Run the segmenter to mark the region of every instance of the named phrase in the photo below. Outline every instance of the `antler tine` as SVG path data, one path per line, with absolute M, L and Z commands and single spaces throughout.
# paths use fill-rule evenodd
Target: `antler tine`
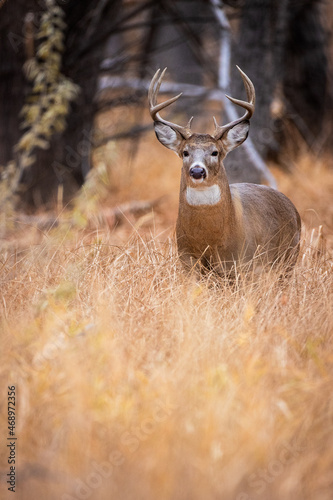
M 150 84 L 148 92 L 148 97 L 150 113 L 151 116 L 154 121 L 158 121 L 162 123 L 171 127 L 176 130 L 187 140 L 192 134 L 191 128 L 191 124 L 193 117 L 189 120 L 188 124 L 184 127 L 168 121 L 164 119 L 160 116 L 159 111 L 165 108 L 177 100 L 182 94 L 182 92 L 176 96 L 169 99 L 157 105 L 157 98 L 162 82 L 165 73 L 167 68 L 165 68 L 160 75 L 160 69 L 157 70 Z
M 155 111 L 154 108 L 156 104 L 156 96 L 155 85 L 157 80 L 158 80 L 160 69 L 158 69 L 153 77 L 149 87 L 148 94 L 149 107 L 152 118 L 154 119 L 151 113 Z
M 164 69 L 161 74 L 157 80 L 157 83 L 154 94 L 155 95 L 155 99 L 157 99 L 157 97 L 158 93 L 159 93 L 163 78 L 167 68 L 164 68 Z
M 223 133 L 229 129 L 233 127 L 239 123 L 245 120 L 249 120 L 252 116 L 254 112 L 255 108 L 255 91 L 254 86 L 252 82 L 248 76 L 237 66 L 236 66 L 241 75 L 247 95 L 248 101 L 244 101 L 231 97 L 227 95 L 226 96 L 230 101 L 246 109 L 245 113 L 242 117 L 227 124 L 223 126 L 219 126 L 216 121 L 215 116 L 214 118 L 215 130 L 213 135 L 215 139 L 220 139 Z
M 158 69 L 154 75 L 151 81 L 148 92 L 149 107 L 151 108 L 155 105 L 154 94 L 154 89 L 156 81 L 157 80 L 159 75 L 160 69 Z
M 155 113 L 157 112 L 168 104 L 169 100 L 162 103 L 157 107 L 160 109 L 155 110 L 157 102 L 157 96 L 159 92 L 164 75 L 167 68 L 165 68 L 162 72 L 160 76 L 159 75 L 160 69 L 158 69 L 153 78 L 149 89 L 150 101 L 150 105 L 152 105 L 154 109 Z M 179 95 L 172 99 L 176 100 L 182 94 L 179 94 Z
M 236 65 L 237 68 L 241 75 L 246 91 L 248 100 L 251 104 L 255 105 L 255 91 L 254 86 L 252 82 L 246 74 L 242 71 L 240 67 Z

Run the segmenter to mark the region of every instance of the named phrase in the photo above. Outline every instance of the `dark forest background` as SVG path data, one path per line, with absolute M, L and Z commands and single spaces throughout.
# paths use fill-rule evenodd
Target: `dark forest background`
M 205 123 L 204 108 L 210 117 L 215 114 L 221 122 L 226 121 L 237 111 L 225 101 L 224 92 L 244 99 L 243 83 L 235 69 L 236 63 L 249 75 L 255 85 L 257 96 L 256 112 L 251 124 L 251 138 L 226 163 L 229 181 L 273 182 L 265 163 L 272 159 L 283 168 L 290 168 L 290 160 L 306 147 L 316 156 L 332 154 L 332 108 L 331 45 L 332 7 L 323 0 L 136 0 L 83 0 L 79 2 L 72 0 L 6 0 L 0 7 L 0 159 L 2 180 L 10 177 L 6 197 L 14 200 L 16 207 L 26 210 L 52 206 L 61 192 L 64 202 L 69 201 L 83 184 L 92 167 L 92 150 L 108 141 L 126 139 L 136 143 L 152 126 L 146 119 L 146 98 L 149 82 L 157 68 L 168 66 L 164 92 L 171 95 L 183 91 L 184 95 L 171 112 L 177 114 L 177 121 L 186 121 L 192 115 Z M 103 131 L 95 125 L 98 115 L 108 112 L 111 126 Z M 122 122 L 119 111 L 124 106 L 130 109 L 133 119 Z

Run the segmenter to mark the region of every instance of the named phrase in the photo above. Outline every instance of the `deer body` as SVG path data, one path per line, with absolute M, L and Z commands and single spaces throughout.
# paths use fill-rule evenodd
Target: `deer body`
M 196 261 L 207 267 L 217 269 L 222 267 L 224 271 L 230 270 L 234 263 L 245 264 L 249 262 L 256 256 L 257 262 L 253 261 L 258 267 L 285 261 L 289 268 L 293 266 L 297 258 L 299 241 L 300 219 L 290 200 L 280 193 L 268 187 L 248 184 L 232 184 L 230 188 L 230 197 L 227 203 L 225 198 L 214 205 L 193 206 L 188 204 L 186 196 L 181 194 L 180 206 L 176 229 L 178 249 L 182 260 L 187 268 L 192 268 Z
M 229 99 L 247 110 L 243 117 L 223 127 L 217 126 L 213 135 L 192 133 L 190 128 L 191 120 L 185 128 L 166 121 L 160 117 L 158 111 L 180 97 L 169 99 L 166 103 L 156 104 L 156 97 L 164 73 L 158 79 L 158 71 L 151 84 L 149 96 L 151 113 L 154 120 L 156 136 L 162 144 L 176 152 L 183 160 L 180 189 L 179 208 L 176 230 L 179 255 L 186 268 L 190 269 L 198 263 L 220 272 L 230 271 L 234 265 L 249 263 L 260 266 L 284 262 L 289 269 L 293 267 L 298 257 L 301 225 L 300 216 L 291 201 L 284 194 L 266 186 L 242 183 L 229 185 L 223 163 L 225 156 L 247 138 L 249 127 L 249 120 L 254 110 L 255 97 L 253 84 L 243 72 L 241 72 L 250 102 Z

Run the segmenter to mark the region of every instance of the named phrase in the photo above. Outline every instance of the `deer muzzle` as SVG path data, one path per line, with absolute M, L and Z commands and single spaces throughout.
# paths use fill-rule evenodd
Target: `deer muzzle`
M 198 180 L 199 179 L 205 179 L 207 174 L 206 175 L 206 171 L 203 167 L 197 166 L 193 166 L 195 167 L 191 167 L 189 172 L 191 177 Z

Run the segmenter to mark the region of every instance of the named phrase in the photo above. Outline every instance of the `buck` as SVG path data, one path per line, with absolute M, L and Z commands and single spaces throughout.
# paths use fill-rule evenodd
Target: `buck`
M 243 183 L 229 185 L 223 162 L 226 155 L 245 141 L 249 131 L 249 121 L 255 109 L 255 91 L 252 82 L 238 66 L 246 90 L 248 102 L 227 96 L 230 101 L 246 110 L 242 117 L 223 126 L 219 126 L 214 118 L 215 130 L 212 135 L 193 133 L 191 129 L 192 117 L 185 127 L 170 122 L 162 118 L 159 112 L 177 100 L 182 94 L 178 95 L 158 104 L 157 98 L 166 68 L 161 74 L 159 69 L 155 74 L 150 85 L 148 95 L 150 114 L 153 120 L 156 136 L 163 145 L 176 153 L 183 161 L 181 176 L 178 217 L 176 227 L 177 244 L 180 258 L 187 269 L 191 269 L 197 265 L 220 272 L 231 272 L 234 267 L 246 264 L 255 268 L 282 263 L 289 271 L 295 265 L 299 251 L 301 223 L 300 217 L 293 203 L 283 194 L 268 186 Z

